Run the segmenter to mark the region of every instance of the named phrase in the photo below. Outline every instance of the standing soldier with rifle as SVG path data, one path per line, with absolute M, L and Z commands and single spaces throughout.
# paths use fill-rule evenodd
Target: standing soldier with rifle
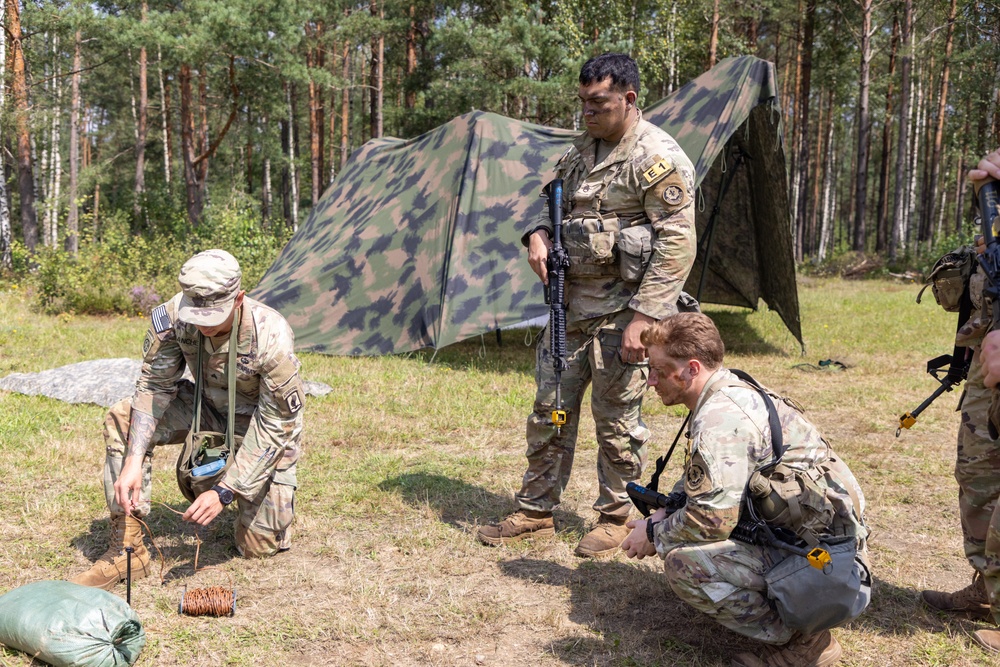
M 695 256 L 694 168 L 674 138 L 643 119 L 638 108 L 639 74 L 635 60 L 624 54 L 605 53 L 586 62 L 581 70 L 579 93 L 586 130 L 556 165 L 556 178 L 563 180 L 563 206 L 554 203 L 554 211 L 565 215 L 560 240 L 568 257 L 565 278 L 565 347 L 543 335 L 537 347 L 536 370 L 537 389 L 533 411 L 527 421 L 527 470 L 516 498 L 519 510 L 498 524 L 480 527 L 477 538 L 487 545 L 500 545 L 535 536 L 552 536 L 555 530 L 552 514 L 569 480 L 575 450 L 583 395 L 588 386 L 592 387 L 591 405 L 599 449 L 597 465 L 599 492 L 594 508 L 599 514 L 597 525 L 580 541 L 575 554 L 588 558 L 613 554 L 630 531 L 625 526 L 630 510 L 625 485 L 642 474 L 649 432 L 641 420 L 641 405 L 648 373 L 647 354 L 639 336 L 646 327 L 677 312 L 679 303 L 697 307 L 682 290 Z M 547 286 L 560 277 L 549 275 L 554 238 L 554 221 L 547 216 L 530 222 L 523 240 L 532 269 Z M 559 320 L 558 306 L 553 303 L 553 320 Z M 553 198 L 555 188 L 547 186 L 546 195 Z
M 1000 148 L 985 157 L 968 174 L 978 196 L 984 239 L 978 242 L 980 270 L 970 279 L 970 294 L 974 311 L 969 320 L 959 329 L 958 342 L 974 349 L 961 406 L 962 416 L 959 432 L 955 476 L 959 486 L 959 506 L 966 558 L 975 571 L 970 585 L 954 593 L 925 590 L 921 595 L 926 605 L 939 611 L 961 613 L 1000 623 L 1000 462 L 1000 442 L 997 437 L 1000 424 L 1000 403 L 997 386 L 1000 381 L 1000 312 L 1000 246 L 994 238 L 997 195 L 1000 176 Z M 974 633 L 974 640 L 990 652 L 1000 652 L 1000 629 L 983 629 Z

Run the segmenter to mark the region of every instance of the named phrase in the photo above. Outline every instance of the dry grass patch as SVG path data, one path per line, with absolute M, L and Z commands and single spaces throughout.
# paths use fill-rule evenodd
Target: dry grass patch
M 584 409 L 574 475 L 556 519 L 560 529 L 554 540 L 493 549 L 475 543 L 474 528 L 510 513 L 524 467 L 524 420 L 532 404 L 534 356 L 522 333 L 507 333 L 500 348 L 492 336 L 441 350 L 394 357 L 353 359 L 303 355 L 306 376 L 333 385 L 333 394 L 309 401 L 293 551 L 267 561 L 241 561 L 232 549 L 232 511 L 204 531 L 200 562 L 219 569 L 193 574 L 194 534 L 176 515 L 155 504 L 149 522 L 164 556 L 165 586 L 155 576 L 135 583 L 132 599 L 149 635 L 139 665 L 483 665 L 716 666 L 752 644 L 683 606 L 666 586 L 658 561 L 581 561 L 571 552 L 594 519 L 596 445 L 589 410 Z M 915 285 L 811 279 L 800 288 L 807 353 L 803 355 L 774 312 L 708 307 L 729 347 L 728 362 L 798 400 L 855 470 L 868 497 L 876 594 L 869 612 L 837 634 L 845 649 L 844 665 L 991 665 L 969 637 L 982 624 L 930 613 L 917 602 L 919 589 L 964 587 L 971 573 L 962 554 L 953 470 L 957 393 L 947 394 L 925 412 L 914 429 L 895 439 L 897 415 L 913 408 L 936 386 L 923 370 L 927 359 L 950 351 L 954 319 L 927 302 L 917 307 Z M 101 485 L 103 408 L 0 393 L 0 593 L 37 579 L 64 578 L 84 569 L 105 547 L 107 522 Z M 17 290 L 0 291 L 0 373 L 36 371 L 88 359 L 137 355 L 146 323 L 132 318 L 46 317 L 31 312 Z M 183 588 L 232 583 L 239 592 L 237 614 L 231 618 L 189 618 L 175 612 Z M 683 412 L 656 404 L 652 394 L 643 415 L 653 432 L 652 457 L 666 452 Z M 171 469 L 176 451 L 166 447 L 154 460 L 154 500 L 183 509 Z M 844 372 L 808 372 L 795 365 L 833 358 L 852 365 Z M 30 665 L 28 657 L 0 649 L 2 665 Z M 667 472 L 678 475 L 679 459 Z

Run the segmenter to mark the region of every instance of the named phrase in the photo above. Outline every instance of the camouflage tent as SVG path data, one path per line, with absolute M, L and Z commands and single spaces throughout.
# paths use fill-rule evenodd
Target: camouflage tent
M 412 140 L 374 139 L 358 150 L 265 275 L 252 295 L 284 313 L 295 331 L 298 348 L 332 354 L 363 355 L 395 353 L 427 347 L 435 348 L 547 314 L 540 283 L 531 271 L 519 241 L 525 221 L 543 211 L 539 191 L 576 133 L 512 120 L 490 113 L 471 112 Z M 700 187 L 697 218 L 700 254 L 686 288 L 704 301 L 756 308 L 760 298 L 778 312 L 794 336 L 801 342 L 785 170 L 773 65 L 753 57 L 730 58 L 645 111 L 643 116 L 672 133 L 694 162 Z

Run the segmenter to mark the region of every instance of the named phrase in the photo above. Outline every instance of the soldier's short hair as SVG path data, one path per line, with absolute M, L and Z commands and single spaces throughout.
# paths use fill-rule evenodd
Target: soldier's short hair
M 638 93 L 640 88 L 640 78 L 639 71 L 636 61 L 626 54 L 608 52 L 594 57 L 587 61 L 581 69 L 579 79 L 580 85 L 587 85 L 610 78 L 612 90 L 619 93 L 631 91 Z
M 725 348 L 717 328 L 711 319 L 702 313 L 682 312 L 666 318 L 641 332 L 641 343 L 648 348 L 658 346 L 665 356 L 675 359 L 696 359 L 708 368 L 714 369 L 722 366 Z

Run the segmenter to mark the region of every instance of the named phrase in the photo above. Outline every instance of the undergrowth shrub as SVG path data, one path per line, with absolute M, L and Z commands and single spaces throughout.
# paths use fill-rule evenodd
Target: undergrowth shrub
M 224 248 L 237 258 L 243 271 L 243 288 L 249 291 L 257 284 L 290 236 L 290 231 L 281 226 L 265 230 L 251 200 L 240 194 L 231 198 L 225 205 L 207 208 L 200 227 L 192 231 L 185 225 L 170 221 L 155 226 L 155 231 L 140 235 L 131 233 L 129 214 L 125 211 L 116 211 L 103 217 L 97 238 L 89 228 L 81 233 L 80 247 L 76 257 L 58 248 L 40 248 L 33 257 L 15 254 L 15 275 L 31 286 L 38 306 L 45 313 L 67 312 L 85 314 L 146 314 L 154 307 L 170 298 L 179 290 L 177 275 L 183 263 L 197 252 L 212 248 Z

